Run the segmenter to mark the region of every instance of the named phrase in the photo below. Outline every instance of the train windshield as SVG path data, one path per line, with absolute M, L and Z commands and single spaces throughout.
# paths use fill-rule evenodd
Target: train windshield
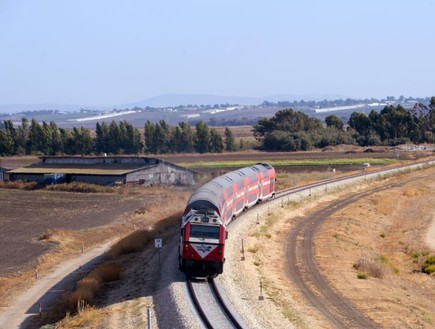
M 219 226 L 215 226 L 195 225 L 191 225 L 190 228 L 190 238 L 209 239 L 219 239 Z

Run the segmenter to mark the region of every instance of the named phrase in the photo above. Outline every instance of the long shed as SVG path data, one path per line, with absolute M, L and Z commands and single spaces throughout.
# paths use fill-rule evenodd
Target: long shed
M 139 156 L 91 156 L 87 157 L 67 156 L 51 156 L 49 157 L 40 157 L 41 161 L 26 167 L 19 168 L 9 171 L 9 179 L 12 181 L 20 180 L 27 181 L 33 181 L 43 184 L 49 184 L 61 182 L 83 182 L 101 185 L 132 184 L 159 185 L 196 185 L 196 176 L 195 172 L 177 165 L 155 158 Z

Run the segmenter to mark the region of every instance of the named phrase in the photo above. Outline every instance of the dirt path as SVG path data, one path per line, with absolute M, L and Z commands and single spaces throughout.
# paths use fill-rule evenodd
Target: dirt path
M 402 185 L 414 179 L 407 179 L 409 180 L 389 184 L 338 200 L 300 220 L 297 224 L 290 232 L 287 238 L 286 257 L 286 271 L 291 279 L 297 286 L 300 291 L 311 304 L 336 328 L 375 328 L 379 327 L 332 288 L 321 271 L 320 266 L 315 257 L 315 236 L 323 222 L 327 221 L 333 214 L 353 205 L 357 201 L 374 193 L 378 192 Z
M 435 308 L 434 301 L 435 279 L 421 272 L 421 266 L 429 254 L 434 254 L 430 247 L 435 241 L 433 216 L 435 209 L 435 181 L 431 179 L 435 174 L 435 168 L 424 170 L 429 178 L 415 180 L 404 185 L 370 195 L 336 212 L 322 224 L 314 241 L 315 258 L 323 275 L 336 292 L 383 328 L 432 328 L 435 323 Z M 226 267 L 222 278 L 228 287 L 236 287 L 235 293 L 228 289 L 228 296 L 238 310 L 245 308 L 250 310 L 253 328 L 331 328 L 331 323 L 308 302 L 299 289 L 285 274 L 284 260 L 287 247 L 285 237 L 300 220 L 322 208 L 327 208 L 338 199 L 366 190 L 368 186 L 363 185 L 350 187 L 341 192 L 289 203 L 275 209 L 271 215 L 259 214 L 259 224 L 247 224 L 251 220 L 235 222 L 229 237 Z M 370 274 L 367 279 L 359 279 L 354 264 L 361 259 L 381 269 L 383 276 L 378 278 Z M 420 175 L 424 172 L 418 171 L 370 184 L 374 187 Z M 259 299 L 261 284 L 264 298 Z M 245 252 L 241 254 L 243 244 Z
M 39 305 L 41 304 L 43 313 L 46 306 L 48 305 L 61 295 L 66 286 L 73 282 L 82 271 L 87 271 L 104 257 L 105 252 L 114 241 L 111 240 L 87 252 L 76 258 L 60 264 L 47 275 L 39 277 L 32 286 L 31 288 L 18 295 L 11 304 L 11 306 L 0 309 L 0 329 L 25 328 L 34 316 L 39 316 Z

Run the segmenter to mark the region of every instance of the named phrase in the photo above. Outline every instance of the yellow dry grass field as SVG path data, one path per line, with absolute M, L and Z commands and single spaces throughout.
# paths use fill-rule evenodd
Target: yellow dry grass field
M 322 227 L 316 245 L 317 254 L 328 279 L 340 293 L 349 299 L 384 328 L 433 328 L 435 324 L 435 276 L 430 276 L 421 272 L 422 265 L 429 255 L 435 254 L 435 236 L 430 233 L 435 222 L 435 180 L 424 178 L 407 184 L 363 199 L 332 217 Z M 379 269 L 373 274 L 368 271 L 359 274 L 363 279 L 358 279 L 358 273 L 354 265 L 360 263 L 372 264 Z M 435 170 L 431 169 L 433 178 L 435 174 Z
M 435 324 L 435 277 L 421 272 L 422 265 L 429 255 L 435 255 L 435 181 L 426 177 L 367 197 L 336 213 L 325 221 L 317 234 L 315 243 L 316 257 L 324 274 L 335 289 L 384 328 L 433 328 Z M 332 200 L 350 193 L 346 192 L 320 197 L 317 204 L 312 202 L 291 203 L 284 206 L 281 210 L 270 215 L 266 221 L 254 227 L 245 238 L 246 262 L 241 263 L 243 273 L 256 273 L 257 282 L 262 282 L 266 297 L 276 305 L 277 316 L 286 318 L 297 328 L 329 328 L 318 313 L 311 308 L 285 275 L 283 258 L 285 249 L 284 245 L 286 234 L 301 216 L 307 215 L 319 207 L 324 207 Z M 424 170 L 431 177 L 435 177 L 435 168 Z M 362 190 L 363 186 L 353 187 L 353 193 Z M 422 174 L 417 172 L 404 175 L 402 177 Z M 386 181 L 397 181 L 396 176 Z M 258 289 L 258 287 L 245 287 L 245 289 Z M 266 244 L 268 248 L 260 248 Z
M 76 256 L 80 253 L 82 246 L 89 248 L 108 240 L 123 237 L 140 230 L 147 230 L 164 218 L 180 211 L 184 207 L 191 192 L 183 189 L 167 189 L 159 187 L 144 188 L 126 187 L 117 189 L 115 193 L 84 193 L 4 190 L 0 189 L 0 194 L 8 204 L 11 211 L 0 216 L 0 222 L 5 224 L 10 223 L 15 232 L 10 243 L 22 244 L 26 249 L 21 248 L 19 253 L 14 251 L 14 263 L 9 267 L 14 270 L 0 276 L 0 306 L 6 305 L 14 295 L 34 282 L 36 269 L 41 276 L 49 272 L 52 267 L 71 256 Z M 24 211 L 20 211 L 18 205 L 24 199 L 28 201 Z M 25 251 L 34 249 L 38 251 L 34 253 Z M 6 259 L 1 258 L 5 265 Z M 170 203 L 163 201 L 170 199 Z M 6 254 L 11 254 L 6 250 Z

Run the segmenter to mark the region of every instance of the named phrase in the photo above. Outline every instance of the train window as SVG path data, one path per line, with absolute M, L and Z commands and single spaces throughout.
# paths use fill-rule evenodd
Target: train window
M 219 226 L 215 226 L 195 225 L 191 225 L 190 230 L 190 237 L 193 238 L 214 239 L 219 239 Z

